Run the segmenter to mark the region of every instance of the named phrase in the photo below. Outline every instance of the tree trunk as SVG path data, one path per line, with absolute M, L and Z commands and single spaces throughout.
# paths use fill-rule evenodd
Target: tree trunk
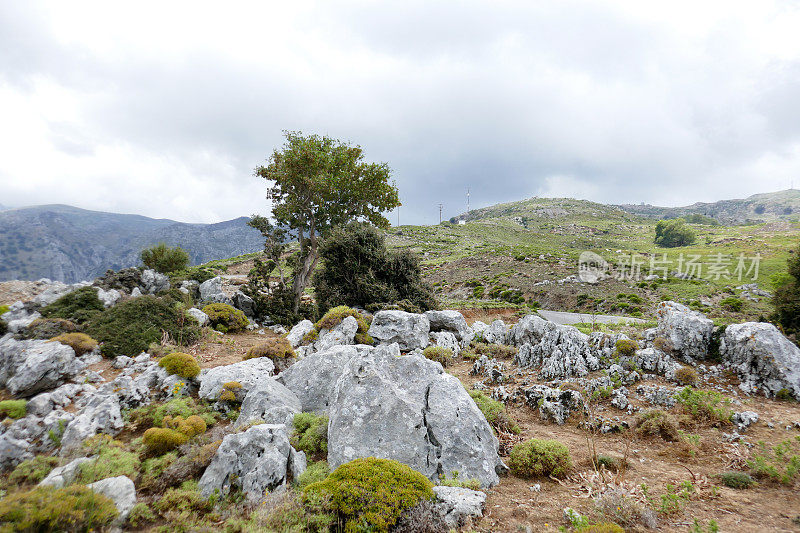
M 310 227 L 308 242 L 309 240 L 308 252 L 301 266 L 295 274 L 293 284 L 294 297 L 293 312 L 298 312 L 302 296 L 309 283 L 310 279 L 318 260 L 318 241 L 313 220 Z M 301 241 L 301 250 L 302 248 L 302 239 Z

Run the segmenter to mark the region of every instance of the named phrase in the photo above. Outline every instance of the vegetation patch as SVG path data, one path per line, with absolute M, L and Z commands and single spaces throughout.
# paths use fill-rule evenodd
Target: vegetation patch
M 733 412 L 728 406 L 731 402 L 716 391 L 701 391 L 693 389 L 690 387 L 684 387 L 676 396 L 677 401 L 684 411 L 695 419 L 701 421 L 709 422 L 713 425 L 720 425 L 729 424 Z
M 777 445 L 769 446 L 763 441 L 759 442 L 751 460 L 746 463 L 755 477 L 769 480 L 786 485 L 793 485 L 795 481 L 800 475 L 800 435 L 791 439 L 787 439 Z
M 27 401 L 23 399 L 18 400 L 6 400 L 0 401 L 0 413 L 11 419 L 19 419 L 26 416 L 26 411 Z
M 652 437 L 656 436 L 668 442 L 674 442 L 679 440 L 680 434 L 677 421 L 673 415 L 661 409 L 650 409 L 637 414 L 634 424 L 635 430 L 637 434 L 647 437 Z
M 514 434 L 518 434 L 520 429 L 516 421 L 510 417 L 504 404 L 491 398 L 482 391 L 473 390 L 468 393 L 491 426 L 497 431 L 507 432 Z
M 689 366 L 684 365 L 679 368 L 675 373 L 675 379 L 679 384 L 683 385 L 692 386 L 696 385 L 698 380 L 698 376 L 697 371 L 693 368 Z
M 162 427 L 165 423 L 165 419 L 169 420 L 169 417 L 182 417 L 185 419 L 190 417 L 196 415 L 203 419 L 207 426 L 213 425 L 217 420 L 219 416 L 214 410 L 192 398 L 186 397 L 184 398 L 176 398 L 162 404 L 152 404 L 131 410 L 126 413 L 126 417 L 134 426 L 145 427 Z
M 34 532 L 67 531 L 81 532 L 98 531 L 110 524 L 116 517 L 118 513 L 113 501 L 107 497 L 97 493 L 85 486 L 73 485 L 59 489 L 48 487 L 37 487 L 30 490 L 10 493 L 0 501 L 0 523 L 4 524 L 4 531 Z
M 133 479 L 137 476 L 141 464 L 138 454 L 124 450 L 123 443 L 116 441 L 112 441 L 101 448 L 97 456 L 88 462 L 81 464 L 79 468 L 78 481 L 83 484 L 89 484 L 104 479 L 123 475 Z
M 323 481 L 330 473 L 330 468 L 326 460 L 321 460 L 311 463 L 295 482 L 297 488 L 302 489 L 311 484 Z
M 60 318 L 38 318 L 32 322 L 24 332 L 25 338 L 45 340 L 54 338 L 65 333 L 72 333 L 78 331 L 78 326 L 73 322 L 69 320 Z
M 83 287 L 61 297 L 54 302 L 44 307 L 40 311 L 41 315 L 47 318 L 58 318 L 65 319 L 78 324 L 84 323 L 102 313 L 105 309 L 104 305 L 98 297 L 96 288 L 91 287 Z
M 155 270 L 165 274 L 187 269 L 189 262 L 189 257 L 187 252 L 179 247 L 171 248 L 162 242 L 143 250 L 140 255 L 142 262 L 146 268 Z
M 454 357 L 452 349 L 439 346 L 428 346 L 423 350 L 423 354 L 426 358 L 439 363 L 444 367 L 450 366 L 454 360 Z
M 477 342 L 473 341 L 467 349 L 461 351 L 460 354 L 464 359 L 474 360 L 480 358 L 480 356 L 485 355 L 490 358 L 496 358 L 501 359 L 514 357 L 517 353 L 517 349 L 511 346 L 496 344 L 491 344 L 483 342 Z
M 371 345 L 375 342 L 367 333 L 371 324 L 364 315 L 346 306 L 338 306 L 327 311 L 315 324 L 314 329 L 302 341 L 307 344 L 317 339 L 322 330 L 331 330 L 340 324 L 346 317 L 351 316 L 356 319 L 358 326 L 356 333 L 355 340 L 356 344 L 366 344 Z
M 541 439 L 531 439 L 514 446 L 510 454 L 508 466 L 513 474 L 522 478 L 548 477 L 552 476 L 558 478 L 565 477 L 572 468 L 572 464 L 569 451 L 566 445 L 558 441 Z
M 195 378 L 201 371 L 200 367 L 196 359 L 192 356 L 188 354 L 180 352 L 174 352 L 165 356 L 159 361 L 159 365 L 163 368 L 171 375 L 175 375 L 187 379 Z
M 52 342 L 57 342 L 72 347 L 77 356 L 81 356 L 92 351 L 98 347 L 98 341 L 83 333 L 76 333 L 64 333 L 49 340 Z
M 719 475 L 720 481 L 722 484 L 730 488 L 737 489 L 746 489 L 750 487 L 754 484 L 754 480 L 748 473 L 737 471 L 728 471 L 730 472 L 725 472 Z
M 202 311 L 208 316 L 211 327 L 226 332 L 236 332 L 244 330 L 250 322 L 242 311 L 235 308 L 230 305 L 222 303 L 212 303 L 203 307 Z
M 616 355 L 622 356 L 626 356 L 630 357 L 634 356 L 637 349 L 638 349 L 638 345 L 636 341 L 627 339 L 621 339 L 616 342 L 615 349 Z
M 26 460 L 19 464 L 10 474 L 8 480 L 11 485 L 37 484 L 41 481 L 60 463 L 58 457 L 42 456 L 37 456 L 32 459 Z
M 309 412 L 299 413 L 294 416 L 294 430 L 291 437 L 291 441 L 292 445 L 295 449 L 303 451 L 310 455 L 323 454 L 327 454 L 327 448 L 328 424 L 329 420 L 327 415 L 319 415 Z
M 248 350 L 243 358 L 244 360 L 261 357 L 268 357 L 279 366 L 278 363 L 283 365 L 285 360 L 296 358 L 296 354 L 288 340 L 284 337 L 274 337 L 267 340 L 252 347 Z

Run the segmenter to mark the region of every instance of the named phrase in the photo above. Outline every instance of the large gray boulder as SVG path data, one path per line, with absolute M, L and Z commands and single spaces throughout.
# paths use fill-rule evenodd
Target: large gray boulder
M 407 351 L 418 349 L 424 349 L 429 343 L 430 323 L 426 315 L 409 313 L 402 311 L 388 310 L 377 312 L 374 316 L 368 334 L 382 344 L 390 344 L 397 343 L 402 351 Z
M 40 340 L 32 340 L 18 341 L 10 337 L 4 337 L 0 344 L 0 386 L 6 386 L 12 395 L 24 397 L 31 396 L 39 392 L 55 388 L 78 374 L 85 366 L 75 355 L 74 350 L 70 347 L 57 342 L 51 342 Z
M 357 320 L 351 316 L 347 316 L 337 325 L 330 330 L 322 329 L 319 333 L 318 339 L 313 343 L 313 351 L 324 351 L 338 345 L 350 345 L 354 344 L 358 326 Z
M 105 290 L 99 287 L 96 287 L 98 298 L 103 304 L 105 308 L 109 308 L 115 305 L 120 299 L 122 295 L 118 290 L 114 289 Z
M 25 460 L 31 459 L 35 456 L 31 451 L 31 443 L 25 440 L 16 438 L 6 432 L 0 436 L 0 471 L 4 471 L 12 469 Z
M 108 478 L 89 484 L 88 487 L 94 492 L 105 496 L 112 500 L 119 514 L 115 522 L 117 524 L 122 524 L 127 518 L 130 512 L 136 504 L 137 500 L 134 482 L 126 476 L 118 476 L 116 477 Z
M 201 301 L 208 303 L 224 303 L 230 305 L 234 304 L 232 300 L 227 294 L 223 292 L 223 282 L 221 277 L 217 276 L 200 284 L 199 288 Z
M 374 348 L 366 345 L 346 345 L 344 346 L 335 346 L 327 350 L 314 353 L 298 361 L 279 375 L 277 380 L 293 392 L 299 399 L 302 405 L 302 411 L 327 412 L 329 405 L 337 380 L 341 375 L 344 367 L 352 358 L 371 352 Z
M 234 307 L 242 311 L 247 317 L 251 318 L 255 318 L 255 303 L 253 299 L 242 292 L 238 290 L 234 295 L 232 299 Z
M 429 322 L 431 332 L 449 332 L 454 334 L 459 341 L 464 347 L 468 346 L 471 341 L 474 334 L 472 328 L 469 327 L 464 317 L 460 312 L 453 310 L 432 310 L 424 313 Z
M 154 270 L 150 269 L 147 269 L 142 272 L 141 282 L 144 293 L 153 294 L 170 289 L 170 284 L 169 277 Z
M 314 323 L 309 320 L 302 320 L 292 328 L 286 337 L 293 348 L 298 348 L 305 336 L 314 329 Z
M 220 495 L 226 495 L 233 489 L 240 489 L 251 503 L 259 502 L 266 493 L 286 486 L 290 463 L 289 458 L 291 450 L 285 425 L 260 424 L 252 427 L 244 432 L 225 436 L 214 457 L 199 482 L 201 494 L 206 498 L 219 491 Z
M 275 371 L 274 363 L 267 357 L 249 359 L 233 364 L 216 367 L 203 372 L 198 378 L 200 382 L 199 397 L 208 400 L 217 400 L 224 387 L 225 382 L 238 382 L 242 387 L 242 393 L 246 394 L 255 384 L 266 378 L 271 378 Z
M 675 354 L 690 358 L 706 358 L 714 329 L 714 323 L 702 314 L 676 302 L 667 301 L 660 303 L 657 309 L 658 324 L 656 332 L 657 336 L 666 339 Z
M 39 486 L 50 486 L 54 488 L 61 488 L 70 485 L 75 482 L 80 472 L 80 468 L 82 464 L 93 461 L 93 459 L 88 457 L 82 457 L 74 460 L 65 465 L 54 468 L 39 484 Z
M 508 338 L 511 343 L 520 347 L 514 361 L 521 367 L 533 368 L 540 367 L 539 375 L 542 379 L 549 380 L 562 379 L 575 376 L 584 376 L 600 367 L 599 359 L 590 346 L 589 337 L 574 327 L 556 324 L 535 315 L 526 315 L 511 330 Z
M 51 281 L 47 279 L 43 279 L 38 282 L 46 284 L 46 288 L 35 296 L 32 301 L 35 306 L 45 306 L 54 302 L 63 296 L 90 284 L 89 282 L 81 282 L 73 284 L 68 284 L 58 281 Z
M 357 458 L 370 456 L 397 460 L 435 480 L 456 470 L 464 479 L 476 478 L 486 488 L 498 483 L 498 472 L 505 468 L 498 455 L 498 442 L 486 420 L 457 378 L 445 373 L 440 365 L 418 354 L 400 355 L 398 346 L 379 346 L 369 353 L 350 359 L 336 384 L 330 407 L 328 435 L 328 461 L 332 469 Z
M 800 349 L 782 334 L 774 325 L 766 323 L 746 322 L 748 323 L 730 325 L 725 330 L 720 343 L 720 351 L 724 363 L 736 371 L 741 381 L 740 388 L 747 392 L 760 392 L 770 397 L 784 389 L 790 392 L 796 399 L 800 400 Z
M 87 438 L 99 433 L 115 435 L 125 426 L 121 413 L 119 399 L 115 394 L 94 394 L 89 397 L 80 413 L 66 426 L 61 440 L 62 454 L 77 447 Z
M 245 397 L 242 403 L 239 416 L 235 423 L 235 427 L 239 428 L 256 421 L 263 421 L 269 424 L 278 424 L 290 421 L 294 414 L 301 412 L 302 406 L 300 399 L 289 389 L 272 378 L 266 376 L 256 381 Z
M 488 327 L 483 330 L 482 334 L 487 343 L 502 344 L 507 344 L 510 331 L 508 327 L 502 319 L 495 319 Z

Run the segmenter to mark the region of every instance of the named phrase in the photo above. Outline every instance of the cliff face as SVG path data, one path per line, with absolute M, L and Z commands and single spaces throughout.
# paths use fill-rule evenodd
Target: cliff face
M 246 225 L 248 218 L 244 217 L 215 224 L 188 224 L 165 219 L 156 219 L 135 215 L 127 215 L 90 211 L 63 205 L 48 205 L 0 211 L 0 281 L 14 279 L 38 279 L 43 277 L 66 282 L 92 279 L 102 274 L 109 268 L 118 269 L 139 264 L 139 253 L 143 248 L 161 242 L 186 249 L 193 264 L 239 255 L 260 250 L 264 243 L 259 232 Z

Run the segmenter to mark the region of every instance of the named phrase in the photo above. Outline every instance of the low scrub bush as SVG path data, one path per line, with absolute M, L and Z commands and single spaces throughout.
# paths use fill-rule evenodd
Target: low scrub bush
M 730 401 L 717 392 L 713 391 L 703 391 L 695 390 L 690 387 L 685 387 L 675 396 L 678 403 L 686 413 L 696 420 L 708 422 L 713 425 L 728 424 L 733 413 L 729 407 Z
M 137 484 L 137 488 L 150 491 L 157 491 L 160 487 L 162 478 L 165 472 L 178 458 L 178 453 L 173 451 L 159 456 L 147 458 L 142 462 L 141 469 L 141 474 Z
M 531 439 L 514 446 L 510 454 L 508 466 L 513 474 L 523 478 L 546 477 L 551 476 L 559 478 L 567 475 L 572 468 L 572 464 L 568 448 L 563 444 L 555 440 Z
M 79 468 L 78 481 L 83 484 L 89 484 L 99 480 L 123 475 L 135 479 L 140 467 L 140 462 L 138 454 L 124 450 L 122 443 L 118 441 L 112 441 L 109 445 L 103 446 L 95 458 L 88 462 L 81 464 Z
M 642 529 L 654 529 L 658 527 L 658 521 L 655 514 L 652 510 L 635 499 L 620 491 L 611 490 L 605 492 L 594 500 L 597 512 L 605 520 L 637 532 Z
M 34 532 L 55 532 L 59 531 L 82 532 L 98 531 L 103 529 L 115 519 L 118 513 L 116 507 L 111 499 L 95 492 L 85 486 L 72 485 L 59 489 L 48 487 L 37 487 L 30 490 L 11 493 L 0 501 L 0 521 L 3 525 L 3 531 Z
M 172 450 L 185 443 L 189 440 L 189 436 L 184 433 L 168 428 L 158 428 L 154 427 L 146 430 L 143 436 L 143 443 L 147 451 L 152 454 L 160 455 Z
M 168 274 L 176 271 L 185 270 L 189 264 L 189 257 L 187 252 L 179 247 L 170 248 L 163 242 L 143 250 L 140 255 L 142 262 L 146 268 L 155 270 L 161 273 Z
M 517 353 L 517 349 L 511 346 L 496 344 L 491 344 L 479 341 L 473 341 L 467 349 L 461 351 L 460 355 L 465 359 L 474 360 L 480 358 L 480 356 L 485 355 L 490 358 L 496 358 L 501 359 L 514 357 Z
M 732 312 L 741 312 L 744 306 L 744 302 L 740 299 L 734 296 L 730 296 L 720 301 L 720 306 L 725 309 Z
M 59 463 L 59 459 L 55 457 L 43 456 L 37 456 L 32 459 L 26 460 L 19 464 L 9 475 L 8 482 L 13 485 L 37 484 L 45 478 Z
M 213 431 L 197 437 L 188 444 L 182 446 L 178 449 L 182 454 L 165 466 L 156 483 L 157 490 L 162 491 L 170 487 L 178 486 L 187 481 L 199 478 L 211 462 L 222 441 L 220 437 L 225 435 L 225 431 Z
M 225 522 L 225 533 L 257 533 L 264 532 L 299 533 L 303 532 L 326 533 L 338 531 L 336 516 L 328 510 L 324 500 L 312 495 L 306 495 L 303 499 L 296 493 L 287 491 L 281 494 L 273 494 L 266 503 L 255 510 L 246 518 L 234 517 Z
M 766 479 L 786 485 L 792 485 L 800 475 L 800 435 L 791 439 L 787 439 L 780 443 L 771 447 L 762 441 L 758 443 L 756 450 L 747 464 L 754 476 L 758 478 Z
M 744 472 L 736 471 L 728 471 L 730 472 L 725 472 L 719 475 L 720 481 L 722 484 L 730 488 L 737 489 L 746 489 L 753 485 L 754 481 L 750 475 Z
M 168 523 L 169 527 L 166 531 L 182 530 L 187 531 L 196 531 L 200 529 L 209 530 L 201 527 L 207 514 L 213 512 L 213 505 L 211 501 L 200 494 L 197 481 L 193 480 L 185 482 L 178 488 L 170 488 L 159 498 L 153 502 L 152 509 L 161 515 Z
M 332 472 L 325 480 L 308 485 L 304 491 L 305 495 L 314 494 L 328 501 L 330 509 L 340 515 L 344 519 L 346 532 L 354 532 L 369 529 L 380 531 L 387 531 L 396 524 L 403 511 L 413 507 L 423 500 L 433 499 L 433 485 L 427 477 L 403 464 L 393 460 L 370 457 L 358 459 L 342 465 Z
M 321 454 L 327 454 L 327 433 L 329 420 L 327 415 L 319 415 L 309 412 L 299 413 L 294 416 L 294 430 L 291 437 L 292 446 L 297 450 L 301 450 L 310 455 Z
M 98 297 L 96 288 L 91 287 L 83 287 L 61 297 L 54 302 L 44 307 L 40 311 L 41 315 L 47 318 L 58 318 L 65 319 L 78 324 L 81 324 L 93 318 L 105 310 L 105 307 Z
M 224 383 L 219 395 L 218 400 L 220 401 L 234 403 L 243 401 L 243 388 L 240 382 L 233 381 Z
M 511 418 L 504 404 L 491 398 L 481 391 L 474 390 L 469 392 L 470 396 L 491 426 L 496 430 L 516 434 L 521 431 L 516 421 Z
M 49 340 L 52 342 L 57 342 L 72 347 L 77 356 L 81 356 L 94 350 L 98 345 L 98 341 L 83 333 L 64 333 Z
M 211 327 L 217 329 L 224 328 L 225 332 L 236 332 L 244 330 L 250 322 L 242 311 L 224 303 L 212 303 L 203 307 L 202 311 L 208 316 Z
M 356 319 L 358 326 L 356 333 L 355 340 L 356 344 L 366 344 L 370 345 L 375 342 L 367 333 L 370 326 L 370 321 L 363 315 L 357 311 L 346 306 L 339 306 L 328 310 L 315 324 L 314 329 L 308 336 L 308 339 L 304 339 L 304 342 L 316 340 L 322 330 L 331 330 L 340 324 L 346 317 L 351 316 Z
M 295 481 L 297 488 L 301 489 L 311 484 L 323 481 L 330 473 L 330 468 L 326 460 L 320 460 L 310 464 L 304 472 Z
M 146 295 L 122 302 L 100 314 L 86 324 L 85 332 L 102 343 L 101 350 L 104 355 L 114 357 L 118 355 L 135 356 L 148 349 L 151 343 L 159 342 L 165 333 L 177 344 L 190 344 L 200 337 L 201 331 L 196 322 L 188 319 L 182 306 L 178 305 L 171 299 Z
M 675 379 L 679 384 L 683 385 L 692 386 L 696 385 L 698 380 L 698 376 L 697 371 L 693 368 L 689 366 L 681 366 L 675 373 Z
M 465 488 L 477 491 L 481 489 L 480 481 L 476 478 L 462 479 L 458 471 L 452 471 L 449 477 L 442 474 L 440 476 L 437 485 L 442 486 Z
M 601 522 L 603 523 L 592 524 L 576 529 L 576 533 L 625 533 L 625 531 L 622 527 L 615 523 L 611 522 Z
M 632 357 L 635 353 L 638 348 L 637 342 L 633 340 L 621 339 L 616 342 L 615 349 L 616 355 Z
M 267 357 L 271 359 L 277 368 L 281 369 L 286 367 L 288 360 L 296 358 L 296 354 L 288 340 L 284 337 L 270 338 L 263 342 L 250 348 L 247 352 L 243 359 L 248 359 L 262 357 Z
M 11 419 L 17 419 L 26 417 L 27 401 L 23 399 L 18 400 L 6 400 L 0 401 L 0 413 Z
M 444 367 L 450 366 L 454 360 L 454 357 L 452 349 L 439 346 L 428 346 L 423 350 L 423 354 L 426 358 L 439 363 Z
M 171 375 L 175 375 L 187 379 L 195 378 L 201 371 L 200 367 L 196 359 L 192 356 L 188 354 L 180 352 L 174 352 L 165 356 L 159 361 L 159 365 L 163 368 Z
M 32 322 L 24 332 L 24 338 L 44 340 L 51 339 L 65 333 L 73 333 L 78 331 L 78 326 L 73 322 L 69 320 L 60 318 L 38 318 Z
M 218 420 L 219 414 L 207 406 L 190 397 L 176 398 L 162 404 L 152 404 L 134 409 L 127 412 L 126 416 L 130 423 L 136 426 L 143 427 L 148 427 L 155 426 L 160 427 L 164 425 L 166 417 L 179 417 L 188 418 L 194 415 L 201 417 L 208 426 L 212 425 Z
M 661 409 L 651 409 L 638 413 L 634 422 L 634 426 L 636 433 L 642 436 L 649 437 L 657 436 L 666 441 L 671 442 L 679 441 L 680 435 L 677 421 L 673 415 Z
M 128 517 L 128 524 L 135 528 L 140 528 L 147 524 L 154 522 L 157 517 L 148 504 L 139 501 L 131 510 Z

